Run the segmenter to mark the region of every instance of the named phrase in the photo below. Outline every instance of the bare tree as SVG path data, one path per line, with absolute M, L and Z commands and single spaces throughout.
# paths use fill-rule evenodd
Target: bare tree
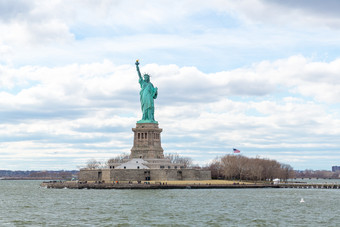
M 264 174 L 265 172 L 265 179 L 267 179 L 271 181 L 275 178 L 279 177 L 279 170 L 281 166 L 276 160 L 266 160 L 265 163 Z
M 88 160 L 86 164 L 86 168 L 91 169 L 97 169 L 101 166 L 101 162 L 100 162 L 95 159 L 92 159 Z
M 250 178 L 251 179 L 255 181 L 259 181 L 263 180 L 264 164 L 263 166 L 264 161 L 261 159 L 257 157 L 256 158 L 251 160 L 251 162 L 249 162 L 249 166 L 251 170 L 249 174 Z
M 237 155 L 236 158 L 236 164 L 237 178 L 241 180 L 245 180 L 249 179 L 250 174 L 252 170 L 250 168 L 251 159 L 248 158 L 240 155 Z
M 272 180 L 275 178 L 287 179 L 294 176 L 293 173 L 293 168 L 289 165 L 280 163 L 274 160 L 262 159 L 258 157 L 254 158 L 250 158 L 240 155 L 226 155 L 220 158 L 216 158 L 209 166 L 209 168 L 212 172 L 212 177 L 217 178 L 233 179 L 246 180 L 255 180 L 253 181 L 262 180 Z
M 294 173 L 293 169 L 290 165 L 286 164 L 281 164 L 281 168 L 279 169 L 281 169 L 280 173 L 281 171 L 280 178 L 283 179 L 285 181 L 286 181 L 290 178 L 293 178 L 294 177 Z
M 339 173 L 325 170 L 313 170 L 307 169 L 303 171 L 295 171 L 295 177 L 300 178 L 324 178 L 324 179 L 328 178 L 339 179 L 340 177 Z
M 236 156 L 232 155 L 227 155 L 221 158 L 221 164 L 223 169 L 224 175 L 226 179 L 235 179 L 237 176 L 237 169 L 236 164 L 237 166 L 236 160 Z
M 223 168 L 221 164 L 221 161 L 217 158 L 213 160 L 208 166 L 208 168 L 211 172 L 212 179 L 224 179 L 225 177 L 223 173 Z
M 129 159 L 129 155 L 127 153 L 123 153 L 121 154 L 120 154 L 111 158 L 107 161 L 107 165 L 110 165 L 112 163 L 121 163 L 125 162 L 125 160 Z
M 165 154 L 164 158 L 169 159 L 171 163 L 177 164 L 181 164 L 186 168 L 190 167 L 194 164 L 192 164 L 192 159 L 190 157 L 180 156 L 180 155 L 176 153 L 174 154 Z

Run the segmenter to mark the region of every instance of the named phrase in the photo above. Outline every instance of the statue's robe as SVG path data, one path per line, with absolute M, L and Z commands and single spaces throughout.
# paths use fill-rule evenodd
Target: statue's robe
M 153 85 L 151 82 L 147 82 L 142 79 L 139 79 L 139 81 L 141 88 L 140 95 L 141 109 L 143 113 L 143 116 L 142 120 L 147 120 L 154 121 L 154 99 L 158 98 L 157 97 L 157 90 Z

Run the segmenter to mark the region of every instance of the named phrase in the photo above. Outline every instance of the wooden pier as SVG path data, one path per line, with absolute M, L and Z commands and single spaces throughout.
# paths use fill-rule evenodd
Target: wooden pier
M 280 188 L 293 188 L 310 189 L 340 189 L 340 184 L 322 183 L 313 183 L 315 184 L 307 183 L 291 183 L 285 184 L 281 183 L 283 184 L 278 184 Z

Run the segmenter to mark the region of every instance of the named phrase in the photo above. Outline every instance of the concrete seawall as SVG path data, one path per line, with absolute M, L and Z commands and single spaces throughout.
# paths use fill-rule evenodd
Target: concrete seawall
M 144 184 L 131 183 L 133 184 L 127 183 L 95 183 L 61 182 L 45 182 L 40 184 L 43 187 L 59 189 L 67 188 L 70 189 L 207 189 L 216 188 L 214 189 L 223 188 L 231 188 L 229 189 L 236 188 L 279 188 L 279 185 L 261 184 L 201 184 L 197 183 L 193 184 L 172 184 L 168 182 L 166 184 L 160 183 L 148 184 L 142 183 Z
M 275 185 L 271 184 L 238 184 L 240 183 L 232 184 L 216 184 L 200 183 L 198 182 L 194 183 L 190 183 L 176 184 L 169 182 L 164 183 L 159 182 L 153 183 L 129 183 L 125 182 L 117 183 L 90 182 L 77 182 L 67 181 L 63 182 L 59 181 L 52 181 L 48 182 L 43 182 L 40 186 L 48 188 L 63 189 L 63 188 L 74 189 L 210 189 L 214 188 L 216 189 L 223 188 L 227 189 L 248 188 L 286 188 L 309 189 L 340 189 L 340 184 L 295 184 L 297 183 L 289 184 L 279 184 Z

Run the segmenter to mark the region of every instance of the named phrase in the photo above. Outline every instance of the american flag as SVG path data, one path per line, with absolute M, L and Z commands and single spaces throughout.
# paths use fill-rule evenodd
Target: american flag
M 240 153 L 240 150 L 239 150 L 235 148 L 233 148 L 233 152 L 236 153 Z

